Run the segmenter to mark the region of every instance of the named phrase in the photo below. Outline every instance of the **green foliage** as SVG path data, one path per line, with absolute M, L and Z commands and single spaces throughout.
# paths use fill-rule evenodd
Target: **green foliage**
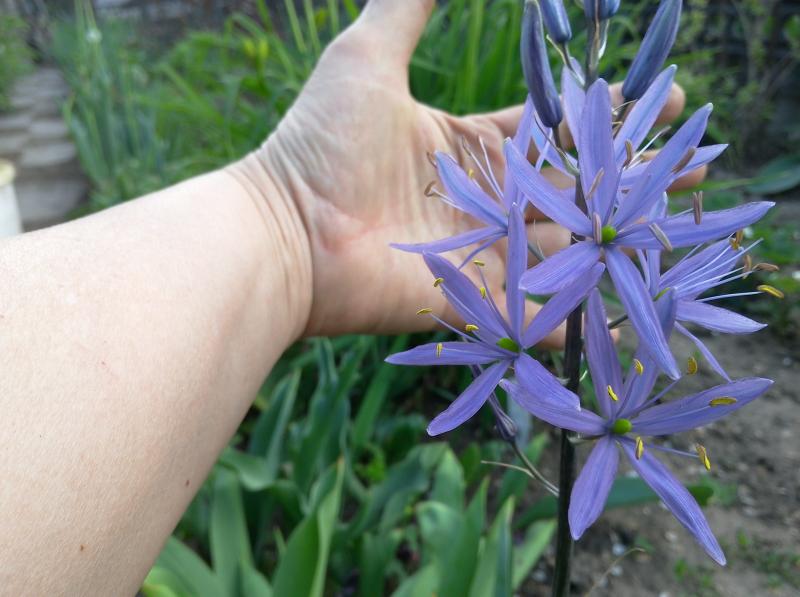
M 0 112 L 10 107 L 10 93 L 13 85 L 17 78 L 30 70 L 32 57 L 25 39 L 28 27 L 22 19 L 8 14 L 0 14 Z

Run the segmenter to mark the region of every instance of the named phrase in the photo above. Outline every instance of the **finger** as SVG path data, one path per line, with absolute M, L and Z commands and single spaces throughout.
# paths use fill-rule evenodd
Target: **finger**
M 668 189 L 668 192 L 675 192 L 690 189 L 703 182 L 707 175 L 708 169 L 706 165 L 703 165 L 677 179 Z M 643 161 L 651 161 L 657 154 L 659 150 L 653 150 L 643 153 Z
M 362 25 L 371 28 L 381 41 L 381 51 L 386 53 L 391 60 L 396 60 L 398 65 L 406 67 L 423 31 L 436 0 L 369 0 L 359 20 Z

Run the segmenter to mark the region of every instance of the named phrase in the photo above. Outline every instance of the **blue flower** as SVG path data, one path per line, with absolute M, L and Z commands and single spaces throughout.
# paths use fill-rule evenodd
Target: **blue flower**
M 506 142 L 506 158 L 509 171 L 522 194 L 543 213 L 569 230 L 581 240 L 545 260 L 522 276 L 521 287 L 533 294 L 552 294 L 582 276 L 603 257 L 620 298 L 639 337 L 664 371 L 674 379 L 680 375 L 656 316 L 653 303 L 639 272 L 625 253 L 625 249 L 653 249 L 687 247 L 726 236 L 760 219 L 775 204 L 771 202 L 755 202 L 729 209 L 706 213 L 700 223 L 696 223 L 691 213 L 649 218 L 676 175 L 696 151 L 711 111 L 710 105 L 700 109 L 683 125 L 634 181 L 626 194 L 620 188 L 621 170 L 617 163 L 612 126 L 612 113 L 607 83 L 601 79 L 592 85 L 586 95 L 576 142 L 580 179 L 588 213 L 584 213 L 575 203 L 572 192 L 555 188 L 512 143 Z
M 519 208 L 515 204 L 510 211 L 509 250 L 506 275 L 509 282 L 506 296 L 507 319 L 503 315 L 486 286 L 478 287 L 461 271 L 444 258 L 431 253 L 425 253 L 424 258 L 438 286 L 450 304 L 466 324 L 464 331 L 458 330 L 432 315 L 440 323 L 461 337 L 461 341 L 430 343 L 387 357 L 387 363 L 423 366 L 448 365 L 485 366 L 481 373 L 447 409 L 433 420 L 427 429 L 429 434 L 436 435 L 452 430 L 473 416 L 487 400 L 509 368 L 513 368 L 520 382 L 532 387 L 561 388 L 560 382 L 539 363 L 524 351 L 538 343 L 557 327 L 597 283 L 604 270 L 603 264 L 595 264 L 583 278 L 567 286 L 548 301 L 528 326 L 524 327 L 525 293 L 510 282 L 519 279 L 527 263 L 527 251 L 524 222 Z M 579 399 L 573 395 L 565 408 L 573 410 L 579 409 Z
M 692 534 L 714 560 L 724 566 L 725 557 L 699 506 L 689 492 L 651 452 L 662 451 L 688 456 L 694 455 L 647 442 L 643 438 L 684 432 L 709 424 L 753 401 L 772 385 L 771 379 L 745 378 L 664 403 L 658 403 L 676 382 L 651 397 L 656 375 L 647 372 L 653 363 L 650 359 L 635 360 L 623 382 L 621 367 L 607 327 L 606 315 L 599 292 L 595 288 L 589 296 L 586 333 L 586 353 L 601 415 L 563 407 L 571 401 L 571 392 L 562 387 L 555 400 L 550 390 L 505 381 L 502 385 L 513 399 L 534 415 L 556 426 L 573 431 L 598 440 L 575 483 L 570 499 L 569 520 L 572 537 L 578 539 L 602 512 L 618 468 L 619 454 L 617 447 L 621 448 L 636 471 L 650 486 L 674 515 Z M 659 321 L 667 330 L 671 326 L 675 311 L 674 296 L 669 292 L 659 299 Z M 697 445 L 697 455 L 708 469 L 711 465 L 704 447 Z

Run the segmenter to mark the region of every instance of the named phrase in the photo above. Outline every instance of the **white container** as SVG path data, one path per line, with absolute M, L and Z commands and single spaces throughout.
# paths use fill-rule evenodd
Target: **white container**
M 0 159 L 0 237 L 6 237 L 20 234 L 22 231 L 21 221 L 16 197 L 13 184 L 16 172 L 12 163 L 6 160 Z

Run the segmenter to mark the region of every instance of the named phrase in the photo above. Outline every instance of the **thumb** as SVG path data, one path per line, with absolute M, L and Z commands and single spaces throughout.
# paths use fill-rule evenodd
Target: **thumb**
M 406 67 L 423 31 L 436 0 L 369 0 L 360 18 L 364 26 L 372 28 L 374 33 L 382 40 L 383 50 Z

